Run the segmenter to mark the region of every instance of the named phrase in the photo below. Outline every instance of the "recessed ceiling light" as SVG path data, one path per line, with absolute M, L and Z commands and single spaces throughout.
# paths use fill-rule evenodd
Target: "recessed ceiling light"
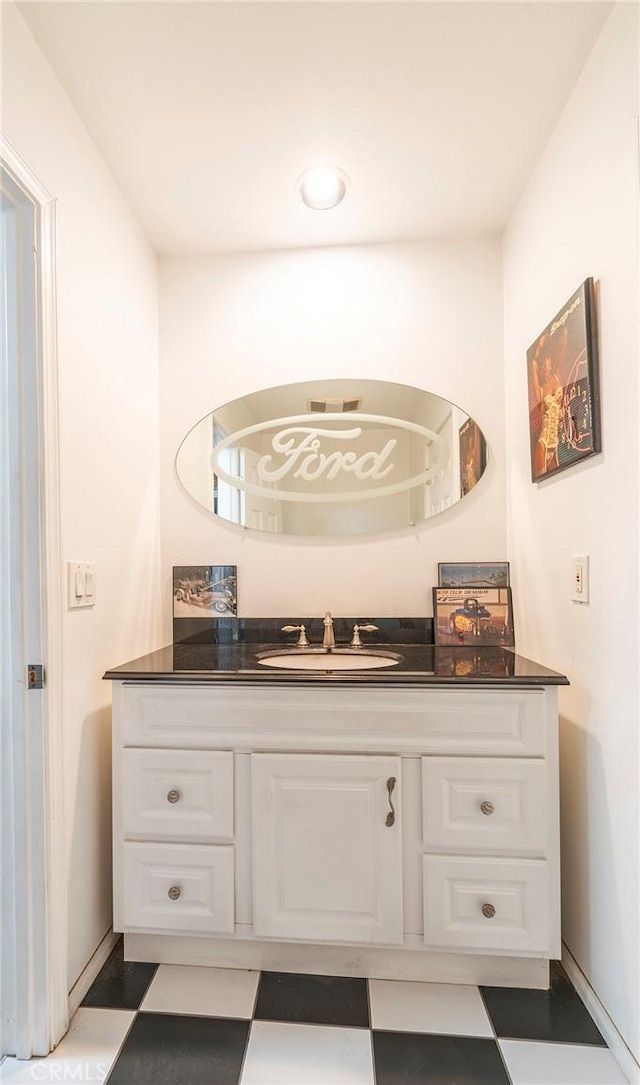
M 318 166 L 309 169 L 302 174 L 297 182 L 301 198 L 308 207 L 319 210 L 329 209 L 338 205 L 345 196 L 347 188 L 347 176 L 337 168 L 326 166 Z

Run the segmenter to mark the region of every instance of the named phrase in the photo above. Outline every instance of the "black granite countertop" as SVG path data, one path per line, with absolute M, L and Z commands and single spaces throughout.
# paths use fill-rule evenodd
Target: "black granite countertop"
M 285 652 L 290 645 L 273 643 L 179 643 L 170 645 L 106 671 L 104 678 L 119 681 L 141 681 L 275 684 L 424 686 L 461 685 L 502 685 L 521 686 L 570 684 L 565 676 L 516 654 L 515 650 L 502 647 L 438 647 L 428 644 L 400 644 L 395 639 L 387 643 L 376 642 L 370 649 L 390 650 L 402 656 L 401 661 L 393 666 L 372 670 L 328 672 L 324 671 L 298 671 L 260 666 L 257 656 L 261 653 L 278 648 Z

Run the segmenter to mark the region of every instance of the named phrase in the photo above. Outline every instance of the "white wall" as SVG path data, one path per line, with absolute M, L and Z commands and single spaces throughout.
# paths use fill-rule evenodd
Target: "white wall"
M 65 612 L 63 696 L 64 703 L 65 821 L 68 844 L 69 917 L 69 985 L 73 983 L 111 924 L 110 793 L 110 687 L 100 679 L 105 669 L 159 645 L 158 413 L 157 338 L 157 268 L 154 254 L 14 5 L 3 4 L 3 132 L 57 201 L 57 242 L 62 550 L 65 560 L 95 561 L 97 568 L 96 608 Z
M 501 257 L 497 239 L 455 244 L 366 246 L 228 257 L 162 260 L 160 277 L 161 437 L 162 479 L 161 499 L 164 606 L 169 637 L 171 565 L 209 563 L 238 564 L 240 615 L 323 614 L 328 609 L 339 615 L 430 615 L 432 585 L 437 582 L 437 560 L 500 559 L 505 553 L 502 360 Z M 212 518 L 187 496 L 176 478 L 173 459 L 184 435 L 201 416 L 227 401 L 260 388 L 319 377 L 343 376 L 390 380 L 425 388 L 463 406 L 481 426 L 489 444 L 489 468 L 477 488 L 461 503 L 420 527 L 393 534 L 326 540 L 270 536 L 245 530 Z
M 613 12 L 513 218 L 505 238 L 505 327 L 509 553 L 517 586 L 516 626 L 520 652 L 568 674 L 572 686 L 561 694 L 563 882 L 563 929 L 565 942 L 633 1052 L 639 1057 L 638 936 L 638 469 L 638 6 L 621 3 Z M 528 346 L 582 281 L 590 275 L 598 281 L 602 404 L 603 453 L 538 485 L 530 483 L 525 355 Z M 585 607 L 570 600 L 570 559 L 573 554 L 591 555 L 591 604 Z

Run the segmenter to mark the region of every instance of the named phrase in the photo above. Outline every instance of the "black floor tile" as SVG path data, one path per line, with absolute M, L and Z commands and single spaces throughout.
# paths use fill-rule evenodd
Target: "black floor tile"
M 250 1021 L 149 1013 L 144 1013 L 137 1016 L 107 1080 L 108 1085 L 238 1085 L 250 1027 Z
M 511 1085 L 496 1043 L 493 1039 L 459 1037 L 396 1032 L 373 1031 L 373 1047 L 376 1085 Z
M 261 972 L 256 1006 L 254 1019 L 369 1028 L 367 985 L 366 979 L 281 973 Z
M 486 987 L 479 988 L 498 1037 L 509 1038 L 607 1046 L 587 1010 L 578 996 L 559 962 L 553 962 L 551 966 L 551 986 L 549 991 Z
M 123 958 L 123 943 L 122 938 L 109 957 L 80 1005 L 88 1007 L 137 1010 L 156 971 L 158 965 L 135 962 L 125 962 Z

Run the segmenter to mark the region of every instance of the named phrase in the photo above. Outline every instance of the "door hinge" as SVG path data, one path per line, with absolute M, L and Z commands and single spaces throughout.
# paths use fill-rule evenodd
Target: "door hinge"
M 45 677 L 43 664 L 29 664 L 27 670 L 27 685 L 29 690 L 36 689 L 42 689 L 44 685 Z

